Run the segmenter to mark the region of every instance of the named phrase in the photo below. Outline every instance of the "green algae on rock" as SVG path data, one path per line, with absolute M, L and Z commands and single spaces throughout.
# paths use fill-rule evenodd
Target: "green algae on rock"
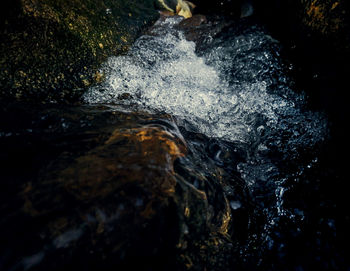
M 0 66 L 0 97 L 7 97 L 19 100 L 26 100 L 44 102 L 74 102 L 86 88 L 102 76 L 95 74 L 96 68 L 109 56 L 124 53 L 143 28 L 153 22 L 158 16 L 152 0 L 138 1 L 134 0 L 122 1 L 103 0 L 93 1 L 84 1 L 76 0 L 72 1 L 32 0 L 18 0 L 16 1 L 5 1 L 6 8 L 2 9 L 0 25 Z

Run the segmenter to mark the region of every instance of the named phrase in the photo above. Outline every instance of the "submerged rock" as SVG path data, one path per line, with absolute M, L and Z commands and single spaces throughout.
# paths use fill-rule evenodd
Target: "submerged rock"
M 52 1 L 22 0 L 10 1 L 6 0 L 1 12 L 0 27 L 0 66 L 0 97 L 8 97 L 20 100 L 26 100 L 46 102 L 74 102 L 81 94 L 86 87 L 101 79 L 102 75 L 95 73 L 97 68 L 108 56 L 120 54 L 125 51 L 139 33 L 141 29 L 153 22 L 158 16 L 153 4 L 153 0 L 141 1 L 111 1 L 107 0 L 91 1 Z
M 316 223 L 304 222 L 304 194 L 300 192 L 300 210 L 290 210 L 283 192 L 288 195 L 288 184 L 277 166 L 287 172 L 291 182 L 308 182 L 303 172 L 307 167 L 312 180 L 319 182 L 312 168 L 317 161 L 312 142 L 320 143 L 323 139 L 323 121 L 318 121 L 304 111 L 297 111 L 294 103 L 303 99 L 294 96 L 279 98 L 275 95 L 287 89 L 285 84 L 275 93 L 266 92 L 268 83 L 248 85 L 239 89 L 242 99 L 222 99 L 220 105 L 237 105 L 243 119 L 248 122 L 249 141 L 226 141 L 229 137 L 218 139 L 212 131 L 227 132 L 227 124 L 216 130 L 211 126 L 199 133 L 191 114 L 174 117 L 160 112 L 182 107 L 162 107 L 173 98 L 184 101 L 184 108 L 193 108 L 193 104 L 174 92 L 180 87 L 193 95 L 194 81 L 201 78 L 199 86 L 212 86 L 213 78 L 218 78 L 218 85 L 223 81 L 211 68 L 205 68 L 206 76 L 197 76 L 189 63 L 207 67 L 194 52 L 209 56 L 209 62 L 220 70 L 234 70 L 239 82 L 250 82 L 254 67 L 247 71 L 251 64 L 264 68 L 255 81 L 272 78 L 285 81 L 278 68 L 275 74 L 269 72 L 279 51 L 275 45 L 276 41 L 269 35 L 253 35 L 254 31 L 237 28 L 236 22 L 228 24 L 223 21 L 214 25 L 204 17 L 198 15 L 182 22 L 173 29 L 182 29 L 187 39 L 195 41 L 197 46 L 184 40 L 182 34 L 174 35 L 175 45 L 159 47 L 167 50 L 164 55 L 147 50 L 140 51 L 154 61 L 142 62 L 142 66 L 157 67 L 155 60 L 165 56 L 170 73 L 157 72 L 143 77 L 134 61 L 117 63 L 117 76 L 126 68 L 128 76 L 119 81 L 130 92 L 131 87 L 145 84 L 149 78 L 164 83 L 178 71 L 192 79 L 179 81 L 174 85 L 157 87 L 151 84 L 141 90 L 159 90 L 158 95 L 149 96 L 146 102 L 157 101 L 154 112 L 145 112 L 133 105 L 140 96 L 140 92 L 131 93 L 123 91 L 100 102 L 126 102 L 127 106 L 85 106 L 73 107 L 14 103 L 0 103 L 0 167 L 0 270 L 128 270 L 141 267 L 145 270 L 250 270 L 293 269 L 307 268 L 303 261 L 295 264 L 295 257 L 303 253 L 299 246 L 311 251 L 305 254 L 311 264 L 317 264 L 319 244 L 328 238 L 316 239 L 312 250 L 296 237 L 305 227 L 303 223 L 309 223 L 311 240 L 318 229 Z M 15 48 L 22 48 L 20 33 L 7 30 L 20 25 L 8 24 L 25 5 L 27 11 L 21 15 L 21 23 L 41 19 L 49 32 L 36 36 L 42 29 L 33 22 L 32 38 L 25 41 L 34 48 L 45 48 L 35 41 L 56 42 L 73 52 L 67 55 L 82 62 L 96 63 L 103 60 L 110 50 L 120 50 L 100 40 L 100 36 L 81 37 L 78 27 L 90 24 L 78 16 L 81 25 L 70 25 L 69 13 L 55 15 L 55 9 L 63 7 L 62 2 L 53 4 L 52 10 L 41 1 L 39 9 L 33 8 L 39 1 L 12 2 L 12 12 L 5 16 L 2 32 L 6 41 L 13 37 L 13 47 L 8 55 L 3 54 L 6 61 L 15 55 Z M 71 78 L 64 74 L 61 80 L 48 80 L 35 92 L 35 84 L 43 81 L 33 81 L 29 71 L 34 67 L 46 70 L 50 61 L 66 60 L 54 44 L 45 49 L 60 54 L 40 59 L 41 54 L 28 54 L 23 62 L 19 51 L 17 63 L 27 63 L 28 70 L 18 70 L 18 76 L 9 75 L 4 95 L 24 99 L 40 98 L 39 101 L 74 101 L 84 87 L 90 84 L 88 65 L 83 74 L 78 73 L 81 83 L 63 95 L 60 87 L 53 95 L 51 84 L 59 86 L 61 82 L 72 83 Z M 232 122 L 231 109 L 208 111 L 207 99 L 203 99 L 196 108 L 202 115 L 218 118 L 213 123 L 218 123 L 225 117 Z M 113 21 L 93 21 L 98 25 L 114 28 L 108 24 L 120 18 L 102 4 L 100 11 L 113 16 Z M 49 31 L 62 22 L 66 28 L 60 28 L 63 39 L 54 40 Z M 322 225 L 331 227 L 330 233 L 334 234 L 335 220 L 324 220 Z M 278 122 L 271 122 L 272 134 L 264 124 L 269 116 L 273 121 L 278 114 Z M 230 58 L 240 52 L 235 63 L 242 64 L 241 69 L 235 69 Z M 187 57 L 191 60 L 178 68 L 175 64 Z M 105 75 L 96 72 L 94 80 L 101 81 Z M 109 94 L 105 88 L 96 89 L 97 93 Z M 320 253 L 330 252 L 327 242 Z M 249 60 L 244 48 L 255 54 Z M 310 205 L 320 205 L 321 201 L 309 200 Z M 68 36 L 73 44 L 62 44 Z M 223 47 L 223 42 L 231 42 L 232 46 Z M 263 47 L 253 47 L 255 40 Z M 332 249 L 334 254 L 343 253 L 337 249 Z M 15 78 L 20 83 L 12 88 Z M 142 40 L 135 45 L 142 49 Z M 164 89 L 171 90 L 171 95 L 164 93 Z M 219 101 L 216 92 L 212 100 Z M 86 43 L 94 42 L 80 51 Z M 333 258 L 321 263 L 335 262 Z M 310 156 L 300 159 L 308 151 Z M 170 45 L 163 40 L 159 45 Z M 130 80 L 141 76 L 141 81 Z M 145 111 L 145 102 L 139 104 Z M 315 221 L 322 218 L 316 213 Z M 30 62 L 38 56 L 38 62 Z M 72 66 L 63 61 L 61 65 Z M 205 92 L 197 97 L 206 97 Z M 224 39 L 214 41 L 212 37 Z M 158 96 L 162 92 L 164 101 Z M 271 80 L 270 86 L 277 84 Z M 150 41 L 151 36 L 143 39 Z M 172 67 L 169 60 L 174 60 Z
M 2 268 L 14 270 L 57 270 L 79 268 L 86 270 L 129 270 L 135 267 L 142 267 L 146 270 L 201 270 L 205 267 L 211 270 L 226 270 L 239 258 L 231 257 L 238 254 L 238 243 L 242 241 L 247 231 L 248 198 L 242 181 L 232 173 L 221 168 L 218 156 L 213 160 L 217 150 L 211 147 L 214 143 L 202 135 L 186 132 L 186 141 L 173 118 L 168 115 L 157 116 L 149 113 L 128 113 L 121 108 L 105 107 L 85 107 L 72 109 L 53 107 L 32 113 L 31 120 L 27 123 L 22 113 L 15 110 L 16 106 L 5 109 L 12 119 L 23 118 L 22 126 L 10 136 L 1 136 L 0 143 L 3 148 L 2 164 L 11 163 L 11 151 L 5 148 L 13 139 L 33 164 L 30 170 L 22 166 L 25 161 L 18 159 L 17 166 L 24 169 L 20 172 L 2 170 L 1 184 L 1 212 L 0 229 L 2 242 L 0 248 Z M 30 154 L 29 148 L 37 150 Z M 45 157 L 46 152 L 52 155 Z

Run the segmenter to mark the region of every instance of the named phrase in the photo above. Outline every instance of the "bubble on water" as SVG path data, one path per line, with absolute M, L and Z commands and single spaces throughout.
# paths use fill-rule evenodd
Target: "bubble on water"
M 236 169 L 252 194 L 257 208 L 263 208 L 263 213 L 267 215 L 266 229 L 263 234 L 269 247 L 277 246 L 270 234 L 278 224 L 282 217 L 289 219 L 302 219 L 303 213 L 285 208 L 286 176 L 293 177 L 293 173 L 284 173 L 282 168 L 293 160 L 300 161 L 299 154 L 301 150 L 306 152 L 324 140 L 327 134 L 327 122 L 321 114 L 307 110 L 305 97 L 301 92 L 295 94 L 280 62 L 279 43 L 257 26 L 248 26 L 243 30 L 232 29 L 223 35 L 209 36 L 202 38 L 204 44 L 196 48 L 195 43 L 186 40 L 183 34 L 174 27 L 181 20 L 178 16 L 164 20 L 159 20 L 149 34 L 141 36 L 126 55 L 111 57 L 103 67 L 101 72 L 107 76 L 105 82 L 90 89 L 83 97 L 86 103 L 110 103 L 127 105 L 136 104 L 142 108 L 165 112 L 176 116 L 177 121 L 187 129 L 230 142 L 244 151 Z M 63 246 L 78 236 L 69 232 L 56 241 L 56 245 Z M 229 201 L 231 209 L 236 210 L 242 208 L 241 201 Z M 219 162 L 224 155 L 216 149 L 211 157 Z M 306 163 L 305 168 L 311 168 L 317 162 L 317 158 Z M 142 202 L 138 199 L 134 205 L 142 207 Z M 119 214 L 123 211 L 124 206 L 120 205 L 118 209 Z M 258 240 L 257 236 L 253 234 L 249 239 Z M 198 188 L 199 184 L 196 180 L 193 185 Z M 330 220 L 329 227 L 335 227 Z
M 310 147 L 325 139 L 327 123 L 321 115 L 304 109 L 305 97 L 294 92 L 288 84 L 289 80 L 284 73 L 280 62 L 278 42 L 258 27 L 252 26 L 241 33 L 214 38 L 206 47 L 196 51 L 196 43 L 186 40 L 182 32 L 173 27 L 182 19 L 174 17 L 156 23 L 154 29 L 147 35 L 141 36 L 131 48 L 127 55 L 111 57 L 100 71 L 106 74 L 105 82 L 90 89 L 83 97 L 86 103 L 98 103 L 137 104 L 142 107 L 169 113 L 186 122 L 199 132 L 211 137 L 219 138 L 232 142 L 243 144 L 247 147 L 248 153 L 246 161 L 239 164 L 237 169 L 248 185 L 254 186 L 257 181 L 268 182 L 275 179 L 279 172 L 278 167 L 267 155 L 272 151 L 282 153 L 285 160 L 298 155 L 298 150 Z
M 237 210 L 237 209 L 241 208 L 242 204 L 238 201 L 230 201 L 230 205 L 233 210 Z

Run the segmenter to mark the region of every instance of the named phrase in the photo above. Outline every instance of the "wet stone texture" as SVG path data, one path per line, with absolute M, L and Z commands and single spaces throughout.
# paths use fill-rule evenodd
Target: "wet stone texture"
M 153 0 L 141 1 L 112 1 L 108 0 L 90 1 L 70 1 L 6 0 L 2 6 L 0 20 L 0 98 L 6 97 L 11 99 L 40 102 L 44 103 L 51 102 L 71 103 L 76 101 L 88 86 L 102 80 L 104 76 L 96 72 L 97 68 L 107 57 L 125 52 L 142 30 L 157 19 L 158 13 L 153 4 Z
M 290 160 L 276 154 L 270 156 L 287 176 L 279 187 L 262 175 L 253 187 L 245 179 L 254 173 L 254 165 L 248 165 L 247 169 L 237 172 L 238 166 L 248 162 L 250 154 L 247 145 L 210 138 L 195 131 L 187 119 L 177 119 L 162 112 L 143 111 L 132 105 L 136 98 L 125 92 L 114 101 L 128 100 L 128 106 L 78 106 L 72 107 L 40 103 L 55 102 L 71 103 L 77 99 L 87 86 L 105 79 L 102 73 L 91 74 L 90 67 L 102 62 L 108 55 L 124 52 L 140 28 L 148 23 L 156 14 L 152 5 L 139 6 L 137 1 L 99 1 L 95 3 L 74 1 L 66 5 L 65 1 L 23 1 L 7 2 L 11 6 L 1 19 L 1 95 L 17 102 L 0 101 L 0 270 L 132 270 L 137 267 L 146 270 L 314 270 L 344 270 L 348 269 L 347 250 L 340 249 L 348 244 L 348 225 L 347 194 L 342 177 L 335 166 L 341 160 L 346 162 L 338 152 L 341 140 L 331 143 L 318 159 L 307 148 Z M 342 56 L 333 46 L 343 39 L 341 34 L 347 25 L 343 1 L 314 1 L 266 1 L 262 4 L 250 0 L 257 12 L 242 22 L 259 19 L 282 28 L 286 42 L 304 70 L 297 70 L 301 74 L 312 78 L 308 87 L 300 77 L 308 93 L 325 91 L 327 102 L 336 96 L 342 100 L 336 91 L 342 83 L 328 84 L 341 67 L 333 56 Z M 243 23 L 237 19 L 229 23 L 222 17 L 196 15 L 175 27 L 183 30 L 187 39 L 197 43 L 196 52 L 207 49 L 206 36 L 227 37 L 231 34 L 239 34 Z M 219 1 L 219 6 L 212 7 L 214 1 L 203 1 L 202 11 L 209 10 L 213 13 L 227 7 L 225 15 L 239 17 L 241 1 Z M 308 29 L 298 41 L 295 35 L 301 26 Z M 343 117 L 341 104 L 336 103 L 339 116 Z M 329 42 L 318 50 L 319 40 Z M 23 103 L 19 100 L 35 100 L 35 104 Z M 345 20 L 341 22 L 336 19 L 339 14 Z M 334 91 L 334 96 L 328 95 L 330 90 Z
M 238 244 L 243 241 L 247 233 L 248 195 L 241 180 L 228 169 L 223 170 L 216 155 L 218 148 L 215 142 L 202 135 L 181 131 L 173 118 L 168 115 L 155 116 L 149 113 L 127 113 L 123 108 L 103 107 L 83 107 L 72 109 L 53 107 L 35 110 L 26 120 L 27 108 L 24 104 L 19 111 L 15 104 L 3 108 L 10 120 L 23 120 L 16 131 L 6 132 L 6 126 L 1 132 L 0 143 L 3 151 L 1 157 L 1 211 L 0 229 L 2 242 L 0 248 L 2 270 L 70 270 L 74 268 L 85 270 L 128 270 L 135 267 L 141 267 L 145 270 L 217 270 L 224 270 L 235 264 L 232 255 L 238 255 Z M 234 156 L 226 149 L 226 160 L 236 161 Z M 6 148 L 13 141 L 17 142 L 18 150 Z M 186 132 L 186 142 L 181 132 Z M 13 167 L 22 169 L 16 171 Z

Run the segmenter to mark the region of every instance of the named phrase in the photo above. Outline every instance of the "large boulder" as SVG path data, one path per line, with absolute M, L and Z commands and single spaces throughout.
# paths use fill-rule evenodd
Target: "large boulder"
M 221 155 L 233 168 L 237 161 L 237 156 L 229 147 L 221 149 L 215 141 L 199 134 L 180 131 L 172 116 L 164 114 L 158 115 L 142 112 L 128 113 L 124 108 L 102 107 L 85 107 L 47 106 L 33 110 L 30 105 L 17 104 L 1 106 L 0 117 L 4 124 L 0 139 L 1 153 L 0 190 L 0 243 L 1 268 L 5 270 L 132 270 L 137 267 L 147 270 L 228 270 L 239 261 L 239 243 L 247 239 L 249 198 L 243 181 L 230 170 L 225 170 L 219 162 Z
M 18 0 L 12 1 L 6 0 L 1 10 L 0 25 L 0 97 L 6 97 L 43 102 L 74 102 L 88 85 L 103 79 L 103 75 L 95 72 L 97 67 L 109 56 L 119 54 L 125 51 L 143 28 L 154 21 L 158 16 L 153 0 L 138 1 L 134 0 L 121 1 L 117 0 L 59 1 Z

